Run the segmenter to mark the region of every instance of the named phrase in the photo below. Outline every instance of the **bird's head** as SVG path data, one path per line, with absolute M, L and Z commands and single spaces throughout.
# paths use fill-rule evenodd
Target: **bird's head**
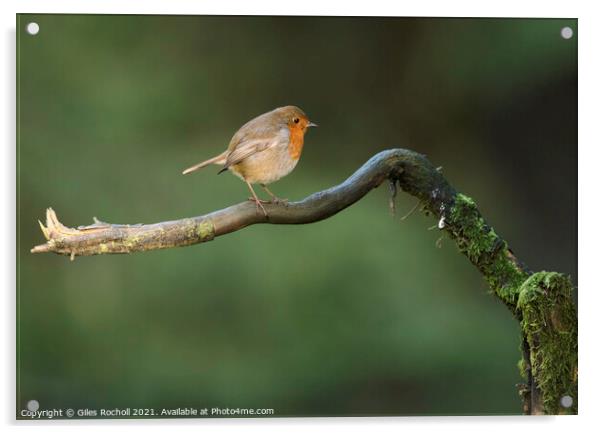
M 279 119 L 282 124 L 288 126 L 289 129 L 294 131 L 295 130 L 305 133 L 309 127 L 317 127 L 318 125 L 310 121 L 307 115 L 299 108 L 295 106 L 286 106 L 276 109 L 275 111 Z

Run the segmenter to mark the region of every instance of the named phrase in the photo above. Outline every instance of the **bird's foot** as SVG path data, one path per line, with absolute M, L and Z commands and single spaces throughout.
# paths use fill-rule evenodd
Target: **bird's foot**
M 266 203 L 266 204 L 271 202 L 267 201 L 265 201 L 251 197 L 247 199 L 255 203 L 258 212 L 261 207 L 261 209 L 266 217 L 268 216 L 267 212 L 264 207 L 263 204 Z
M 262 204 L 269 204 L 274 203 L 270 200 L 256 199 L 252 197 L 248 197 L 248 200 L 254 202 L 258 202 Z

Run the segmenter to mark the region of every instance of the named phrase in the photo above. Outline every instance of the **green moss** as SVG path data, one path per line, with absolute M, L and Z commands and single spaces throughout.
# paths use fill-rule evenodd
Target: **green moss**
M 518 263 L 506 244 L 484 220 L 472 199 L 462 194 L 457 194 L 452 208 L 449 213 L 447 231 L 456 242 L 461 252 L 466 255 L 473 264 L 477 266 L 494 292 L 503 300 L 521 322 L 522 330 L 530 349 L 530 361 L 521 360 L 518 365 L 522 375 L 526 378 L 529 363 L 537 387 L 541 392 L 545 414 L 577 413 L 577 325 L 576 312 L 571 298 L 572 286 L 569 278 L 561 274 L 553 272 L 540 272 L 529 276 Z M 570 409 L 564 409 L 559 403 L 561 398 L 566 395 L 572 396 L 574 404 Z
M 461 236 L 457 241 L 460 248 L 473 263 L 479 263 L 482 253 L 489 253 L 495 248 L 498 238 L 493 229 L 488 227 L 480 214 L 474 201 L 469 197 L 462 194 L 457 194 L 454 205 L 451 211 L 451 217 L 453 224 L 460 229 Z
M 530 275 L 516 259 L 508 246 L 485 221 L 481 215 L 474 200 L 464 194 L 456 194 L 449 212 L 445 214 L 447 224 L 445 228 L 460 250 L 481 272 L 494 293 L 509 307 L 521 324 L 523 335 L 529 345 L 530 361 L 521 360 L 518 367 L 523 377 L 527 379 L 529 366 L 536 386 L 540 391 L 545 414 L 577 413 L 577 325 L 576 312 L 571 298 L 572 286 L 569 278 L 559 273 L 543 272 Z M 570 409 L 560 407 L 560 399 L 566 395 L 572 396 L 574 404 Z M 526 387 L 520 392 L 525 399 L 531 399 L 529 391 Z M 439 209 L 437 203 L 430 208 Z
M 448 231 L 458 246 L 461 252 L 467 256 L 471 262 L 479 268 L 491 288 L 509 307 L 515 308 L 519 289 L 522 282 L 527 278 L 527 274 L 516 265 L 506 243 L 497 234 L 485 221 L 481 215 L 474 200 L 463 194 L 457 194 L 449 214 Z
M 572 299 L 572 284 L 567 276 L 554 272 L 540 272 L 532 275 L 521 285 L 518 301 L 518 307 L 522 313 L 521 327 L 530 347 L 532 374 L 536 381 L 537 387 L 541 390 L 545 412 L 549 414 L 567 413 L 577 413 L 577 322 L 576 313 Z M 566 395 L 572 396 L 574 404 L 570 409 L 564 409 L 559 404 L 560 398 Z
M 527 367 L 527 362 L 523 359 L 525 358 L 521 358 L 518 363 L 517 366 L 519 370 L 519 372 L 522 378 L 526 379 L 528 378 Z

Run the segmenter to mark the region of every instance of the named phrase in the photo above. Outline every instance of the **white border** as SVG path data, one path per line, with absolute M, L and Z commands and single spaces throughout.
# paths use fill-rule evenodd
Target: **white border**
M 520 1 L 512 0 L 492 2 L 464 1 L 413 1 L 396 2 L 382 0 L 360 1 L 324 1 L 314 0 L 292 1 L 257 0 L 206 1 L 192 2 L 185 0 L 174 0 L 167 2 L 152 0 L 129 2 L 114 0 L 87 2 L 62 0 L 49 2 L 25 0 L 19 3 L 19 12 L 76 13 L 162 14 L 212 14 L 235 15 L 336 15 L 359 16 L 444 16 L 527 17 L 575 17 L 580 7 L 573 2 L 563 1 Z
M 599 410 L 599 365 L 600 345 L 598 315 L 602 286 L 596 275 L 600 246 L 597 219 L 600 214 L 601 197 L 598 176 L 602 141 L 600 137 L 602 96 L 600 90 L 602 44 L 600 18 L 592 1 L 519 1 L 509 0 L 493 2 L 479 1 L 427 1 L 399 2 L 378 0 L 329 2 L 316 0 L 285 1 L 265 0 L 209 1 L 173 0 L 168 2 L 156 0 L 134 1 L 113 0 L 95 1 L 5 1 L 1 2 L 4 41 L 2 45 L 4 66 L 1 70 L 4 101 L 2 105 L 1 128 L 4 137 L 1 156 L 3 185 L 0 217 L 1 243 L 0 274 L 3 278 L 2 356 L 1 361 L 4 387 L 0 399 L 1 420 L 9 430 L 55 432 L 88 430 L 97 431 L 127 427 L 128 431 L 161 432 L 172 426 L 185 431 L 213 429 L 229 432 L 242 428 L 251 432 L 307 431 L 362 432 L 369 430 L 397 432 L 478 432 L 505 433 L 525 430 L 529 432 L 564 433 L 573 430 L 588 432 Z M 580 416 L 574 417 L 521 418 L 517 417 L 478 417 L 291 419 L 213 420 L 109 421 L 90 422 L 80 421 L 36 424 L 14 422 L 15 406 L 15 311 L 15 235 L 15 17 L 17 13 L 102 13 L 155 14 L 289 15 L 442 16 L 533 17 L 562 17 L 579 18 L 579 239 L 579 321 Z M 563 174 L 551 173 L 551 177 Z

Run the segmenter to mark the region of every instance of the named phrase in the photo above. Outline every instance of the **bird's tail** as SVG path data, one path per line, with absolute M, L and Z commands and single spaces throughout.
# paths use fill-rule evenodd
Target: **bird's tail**
M 225 164 L 228 154 L 228 150 L 227 150 L 217 156 L 207 160 L 199 163 L 186 169 L 181 173 L 186 174 L 196 171 L 211 164 L 216 164 L 220 165 Z

